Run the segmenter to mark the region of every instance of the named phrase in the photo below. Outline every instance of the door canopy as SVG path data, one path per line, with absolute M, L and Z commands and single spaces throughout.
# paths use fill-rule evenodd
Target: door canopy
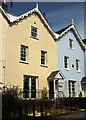
M 57 80 L 61 79 L 61 80 L 65 79 L 65 78 L 61 71 L 59 70 L 55 71 L 53 71 L 48 77 L 47 79 L 50 81 L 51 80 Z

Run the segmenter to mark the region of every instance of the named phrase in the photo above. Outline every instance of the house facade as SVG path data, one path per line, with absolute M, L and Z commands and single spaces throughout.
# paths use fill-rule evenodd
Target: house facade
M 49 113 L 51 109 L 58 97 L 79 97 L 79 96 L 81 89 L 81 79 L 85 76 L 84 67 L 84 56 L 85 46 L 82 41 L 82 40 L 73 23 L 69 26 L 55 33 L 53 31 L 49 25 L 46 19 L 42 14 L 39 9 L 37 3 L 36 8 L 35 8 L 22 15 L 18 16 L 12 15 L 8 13 L 0 6 L 0 26 L 3 27 L 0 31 L 1 36 L 0 37 L 0 67 L 0 79 L 5 86 L 10 87 L 11 85 L 15 87 L 17 86 L 21 92 L 20 96 L 19 97 L 21 101 L 25 103 L 23 107 L 24 109 L 23 113 L 27 113 L 29 115 L 37 115 L 35 116 L 41 115 L 44 111 L 48 113 Z
M 7 40 L 8 28 L 8 23 L 6 19 L 5 18 L 6 13 L 5 12 L 1 6 L 0 7 L 0 91 L 2 87 L 5 79 L 5 70 L 6 56 L 6 45 L 7 41 L 5 40 Z M 3 16 L 2 14 L 3 12 Z
M 80 91 L 82 90 L 81 87 L 81 81 L 84 76 L 85 76 L 85 72 L 84 70 L 85 66 L 84 61 L 84 57 L 85 45 L 84 45 L 80 36 L 74 25 L 74 23 L 72 20 L 72 24 L 68 26 L 57 32 L 55 33 L 60 35 L 59 36 L 57 42 L 58 47 L 57 48 L 58 59 L 57 66 L 58 64 L 58 69 L 60 69 L 64 75 L 66 79 L 64 79 L 62 89 L 61 87 L 61 91 L 62 91 L 64 96 L 69 97 L 79 97 Z
M 85 74 L 85 75 L 82 79 L 81 81 L 82 91 L 82 97 L 86 97 L 86 49 L 85 48 L 84 55 L 84 60 L 85 58 L 84 65 L 85 70 L 84 68 Z M 83 42 L 86 46 L 86 39 L 84 39 Z
M 62 80 L 64 77 L 61 71 L 57 71 L 57 43 L 56 39 L 57 39 L 55 34 L 39 10 L 38 5 L 37 3 L 36 8 L 35 8 L 20 16 L 15 16 L 8 13 L 4 11 L 2 7 L 0 7 L 1 14 L 2 20 L 3 18 L 2 22 L 5 21 L 7 26 L 6 29 L 6 35 L 4 31 L 3 33 L 3 37 L 5 37 L 4 42 L 5 43 L 3 49 L 4 54 L 3 54 L 5 58 L 4 65 L 2 63 L 3 73 L 3 79 L 4 85 L 8 87 L 13 86 L 17 86 L 21 92 L 20 96 L 20 100 L 25 101 L 26 105 L 22 106 L 25 107 L 24 111 L 22 112 L 26 113 L 26 110 L 28 115 L 32 115 L 35 114 L 36 116 L 40 115 L 43 111 L 47 111 L 49 112 L 53 105 L 56 98 L 58 98 L 58 82 L 56 82 L 60 79 Z

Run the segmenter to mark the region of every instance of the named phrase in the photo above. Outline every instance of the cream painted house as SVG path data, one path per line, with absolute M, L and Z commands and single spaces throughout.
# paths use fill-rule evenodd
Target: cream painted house
M 7 40 L 8 28 L 9 24 L 8 23 L 6 18 L 5 20 L 5 16 L 9 17 L 7 15 L 1 6 L 0 7 L 0 87 L 2 87 L 2 86 L 5 81 L 5 73 L 6 59 L 6 48 Z M 3 15 L 2 16 L 2 14 L 3 14 Z
M 32 114 L 40 115 L 40 113 L 47 110 L 49 112 L 50 109 L 54 103 L 54 99 L 58 98 L 58 83 L 58 79 L 63 79 L 64 77 L 61 72 L 62 71 L 57 71 L 57 45 L 56 36 L 55 34 L 41 13 L 39 9 L 37 3 L 36 8 L 35 8 L 20 16 L 16 16 L 9 14 L 3 10 L 1 6 L 0 7 L 0 11 L 2 12 L 1 16 L 4 30 L 2 34 L 3 42 L 3 48 L 2 53 L 4 57 L 0 58 L 5 62 L 1 62 L 4 64 L 1 64 L 3 71 L 3 81 L 5 86 L 11 84 L 14 86 L 18 86 L 21 90 L 21 95 L 20 95 L 22 102 L 24 99 L 27 105 L 27 111 L 29 115 L 34 115 Z M 34 105 L 35 107 L 35 113 L 33 113 Z M 36 100 L 35 101 L 35 102 L 32 101 Z

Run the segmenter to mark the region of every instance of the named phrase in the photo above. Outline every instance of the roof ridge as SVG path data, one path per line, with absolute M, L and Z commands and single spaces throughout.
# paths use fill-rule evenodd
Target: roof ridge
M 36 7 L 25 13 L 19 16 L 15 17 L 14 18 L 9 15 L 1 8 L 0 9 L 2 12 L 4 16 L 5 14 L 5 19 L 6 17 L 7 21 L 9 21 L 9 23 L 12 23 L 20 21 L 21 19 L 25 19 L 23 18 L 28 16 L 29 15 L 30 15 L 35 12 L 38 13 L 38 14 L 42 20 L 44 25 L 45 25 L 54 39 L 56 40 L 57 38 L 53 30 L 43 16 L 41 12 L 38 7 L 38 3 L 36 6 Z
M 55 33 L 60 35 L 58 36 L 57 40 L 58 39 L 60 38 L 70 30 L 73 29 L 79 41 L 80 45 L 84 51 L 85 48 L 86 50 L 86 45 L 84 45 L 84 44 L 81 37 L 74 24 L 72 24 L 68 26 L 57 32 Z
M 68 25 L 67 27 L 65 27 L 62 29 L 54 33 L 60 34 L 64 31 L 71 26 L 73 25 L 72 24 Z

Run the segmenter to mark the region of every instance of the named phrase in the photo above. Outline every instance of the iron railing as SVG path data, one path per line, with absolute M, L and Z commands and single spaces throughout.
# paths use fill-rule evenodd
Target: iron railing
M 19 91 L 18 89 L 18 96 L 20 99 L 33 100 L 54 100 L 58 98 L 58 91 L 52 91 L 40 89 L 32 90 L 24 90 L 20 89 Z
M 3 93 L 7 91 L 9 94 L 9 92 L 15 96 L 16 96 L 20 99 L 27 100 L 55 100 L 59 98 L 63 98 L 66 97 L 63 93 L 62 91 L 56 91 L 52 90 L 51 92 L 51 90 L 43 89 L 32 89 L 34 90 L 30 89 L 29 90 L 27 89 L 23 90 L 23 89 L 15 87 L 15 88 L 10 89 L 12 88 L 9 89 L 7 88 L 6 90 L 6 87 L 3 91 Z M 76 97 L 76 93 L 75 92 L 72 96 L 70 93 L 69 97 Z

